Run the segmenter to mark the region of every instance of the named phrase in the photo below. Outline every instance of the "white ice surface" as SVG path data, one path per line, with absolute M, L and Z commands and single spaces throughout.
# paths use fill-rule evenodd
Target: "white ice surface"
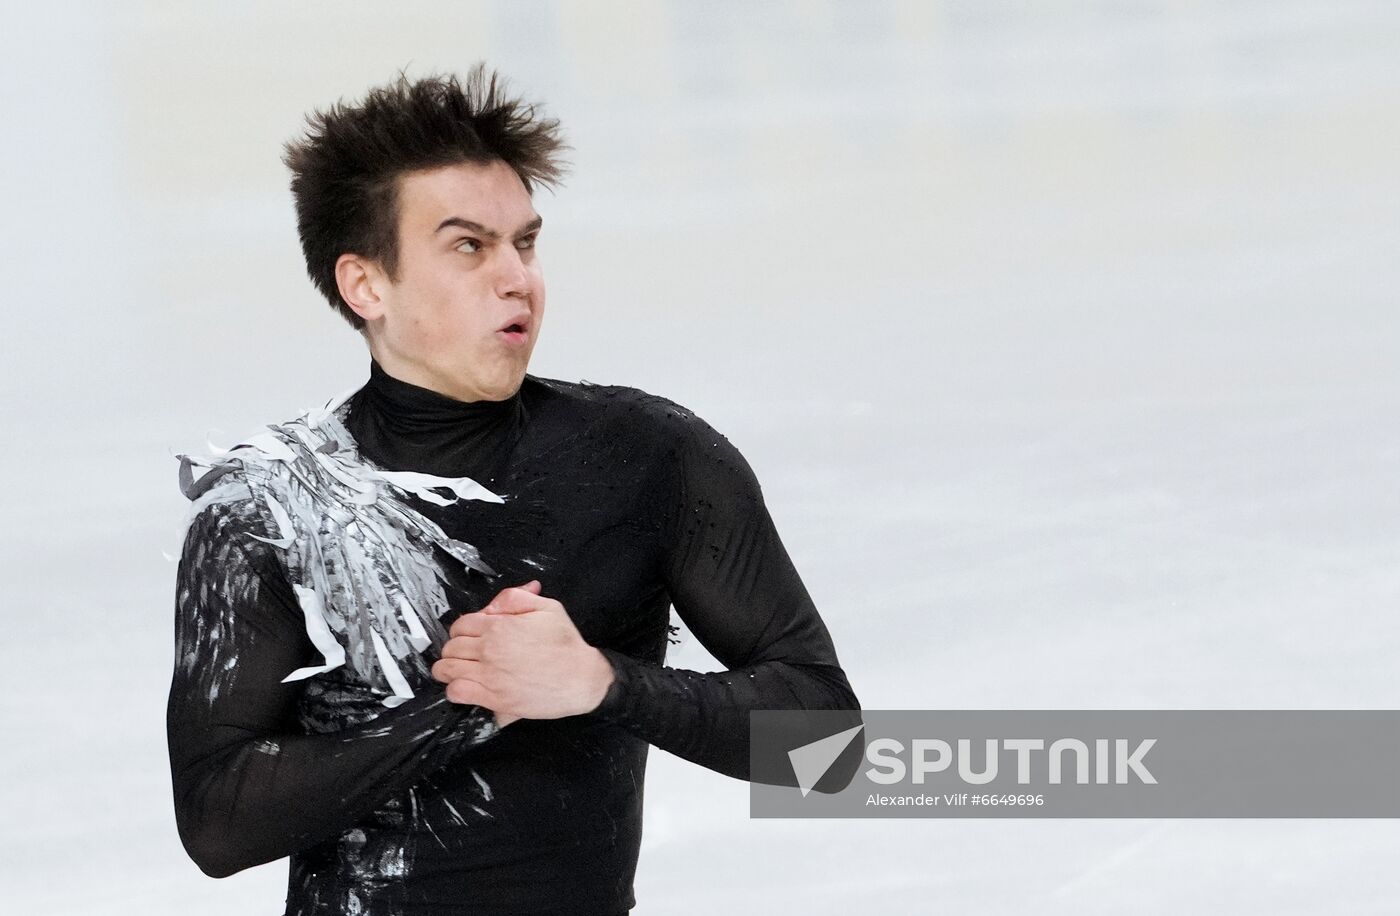
M 1400 647 L 1400 371 L 1400 7 L 1383 2 L 654 4 L 362 4 L 12 4 L 0 33 L 5 142 L 0 150 L 5 295 L 3 428 L 5 633 L 0 649 L 3 911 L 28 914 L 280 913 L 283 862 L 214 882 L 187 860 L 175 834 L 162 722 L 170 669 L 174 565 L 161 558 L 182 518 L 173 453 L 242 437 L 356 384 L 368 367 L 364 347 L 305 282 L 278 149 L 307 111 L 392 76 L 491 60 L 564 122 L 576 150 L 570 184 L 539 199 L 550 306 L 533 372 L 640 386 L 684 403 L 731 437 L 755 467 L 778 525 L 867 708 L 1056 707 L 1395 708 Z M 1392 821 L 752 821 L 744 785 L 656 752 L 649 773 L 637 913 L 1382 913 L 1400 908 L 1400 825 Z M 688 641 L 672 663 L 706 667 L 704 652 Z

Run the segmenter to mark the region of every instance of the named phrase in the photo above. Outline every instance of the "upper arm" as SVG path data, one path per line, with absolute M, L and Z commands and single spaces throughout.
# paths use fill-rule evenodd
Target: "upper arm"
M 173 759 L 179 749 L 257 731 L 277 731 L 290 726 L 301 685 L 281 683 L 283 678 L 316 654 L 306 635 L 303 617 L 280 562 L 269 546 L 251 536 L 267 531 L 255 504 L 249 499 L 207 504 L 194 518 L 186 536 L 176 578 L 175 623 L 175 661 L 168 714 Z
M 702 419 L 682 410 L 672 413 L 671 429 L 674 445 L 666 501 L 670 509 L 662 526 L 668 586 L 678 614 L 710 653 L 728 668 L 770 661 L 836 664 L 829 635 L 776 529 L 751 466 L 732 443 Z

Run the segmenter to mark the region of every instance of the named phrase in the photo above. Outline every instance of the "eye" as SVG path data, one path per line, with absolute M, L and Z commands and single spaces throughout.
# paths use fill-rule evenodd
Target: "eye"
M 464 251 L 468 253 L 473 253 L 481 251 L 481 243 L 477 240 L 473 238 L 466 238 L 457 244 L 457 250 Z
M 533 233 L 516 241 L 516 247 L 521 250 L 534 248 L 538 235 Z

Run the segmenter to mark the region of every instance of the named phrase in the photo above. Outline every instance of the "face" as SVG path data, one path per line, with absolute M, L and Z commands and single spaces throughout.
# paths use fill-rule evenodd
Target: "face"
M 545 307 L 545 286 L 534 246 L 542 223 L 520 178 L 500 160 L 487 164 L 467 163 L 407 174 L 399 179 L 398 271 L 395 281 L 371 267 L 365 279 L 373 301 L 363 313 L 372 355 L 390 375 L 463 401 L 501 400 L 512 396 L 521 384 L 542 323 Z

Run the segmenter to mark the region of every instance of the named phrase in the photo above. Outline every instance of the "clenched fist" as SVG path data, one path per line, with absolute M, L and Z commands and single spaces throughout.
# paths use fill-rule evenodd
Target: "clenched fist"
M 480 611 L 464 615 L 452 624 L 441 658 L 432 667 L 433 678 L 446 684 L 446 695 L 452 702 L 477 705 L 493 710 L 501 727 L 521 718 L 550 719 L 590 712 L 600 704 L 614 678 L 613 668 L 601 652 L 584 641 L 560 602 L 540 595 L 541 583 L 533 580 L 525 585 L 502 590 Z

